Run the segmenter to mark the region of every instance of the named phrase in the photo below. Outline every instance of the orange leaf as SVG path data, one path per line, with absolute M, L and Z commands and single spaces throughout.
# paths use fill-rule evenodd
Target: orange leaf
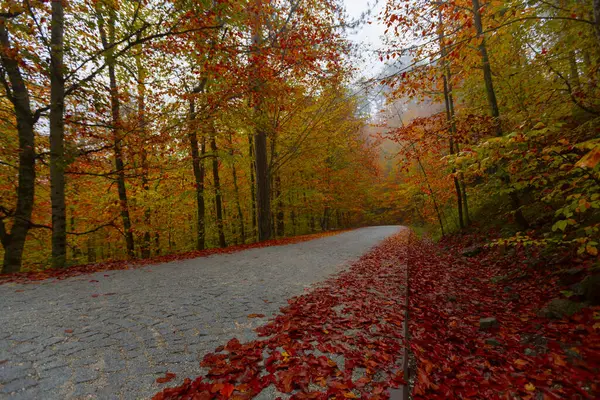
M 577 167 L 584 168 L 588 168 L 593 169 L 600 161 L 600 147 L 597 147 L 593 149 L 582 158 L 575 164 Z

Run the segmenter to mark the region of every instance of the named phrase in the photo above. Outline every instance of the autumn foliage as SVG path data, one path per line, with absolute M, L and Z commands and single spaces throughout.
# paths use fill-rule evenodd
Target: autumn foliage
M 344 24 L 343 10 L 335 1 L 319 0 L 299 4 L 276 1 L 127 2 L 104 0 L 98 1 L 7 3 L 8 11 L 1 16 L 2 59 L 0 112 L 2 128 L 0 155 L 0 235 L 5 273 L 61 268 L 72 265 L 153 257 L 343 228 L 365 223 L 365 206 L 371 195 L 369 188 L 378 175 L 374 149 L 362 133 L 366 117 L 359 112 L 360 100 L 348 89 L 352 70 L 347 60 L 348 44 L 341 29 L 334 28 Z M 50 26 L 54 45 L 46 47 Z M 351 194 L 342 189 L 351 185 L 356 190 Z

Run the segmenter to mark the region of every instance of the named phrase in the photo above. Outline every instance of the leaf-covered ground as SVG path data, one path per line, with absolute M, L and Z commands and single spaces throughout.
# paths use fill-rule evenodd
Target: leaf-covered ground
M 155 400 L 178 399 L 245 399 L 254 397 L 260 393 L 263 398 L 319 399 L 340 398 L 387 398 L 387 388 L 398 386 L 402 381 L 403 372 L 400 368 L 403 351 L 402 332 L 404 310 L 406 274 L 404 263 L 407 233 L 403 232 L 388 239 L 354 263 L 348 270 L 326 281 L 309 293 L 289 300 L 289 305 L 281 310 L 281 314 L 257 330 L 261 338 L 244 344 L 234 338 L 203 358 L 203 374 L 195 379 L 188 379 L 179 387 L 165 389 L 154 397 Z
M 266 241 L 246 244 L 236 245 L 223 248 L 212 248 L 199 251 L 195 251 L 158 256 L 146 259 L 128 260 L 120 260 L 74 266 L 63 269 L 47 269 L 36 271 L 23 272 L 10 274 L 0 274 L 0 285 L 11 282 L 18 283 L 34 283 L 38 281 L 49 279 L 65 279 L 71 277 L 95 273 L 96 272 L 137 268 L 149 265 L 209 256 L 216 254 L 225 254 L 237 252 L 253 248 L 284 245 L 298 243 L 328 236 L 336 235 L 348 230 L 336 230 L 306 235 L 274 239 Z
M 519 252 L 504 255 L 498 251 L 485 250 L 474 257 L 461 256 L 466 238 L 455 238 L 436 245 L 421 241 L 410 246 L 408 263 L 410 279 L 410 347 L 417 361 L 414 398 L 429 399 L 466 398 L 475 399 L 600 399 L 600 307 L 589 306 L 570 317 L 551 319 L 539 315 L 540 310 L 566 286 L 564 276 L 574 272 L 584 274 L 589 266 L 584 263 L 562 274 L 557 272 L 558 266 L 549 266 Z M 480 329 L 480 318 L 496 318 L 498 324 L 488 329 Z M 565 259 L 563 268 L 573 267 L 575 260 Z

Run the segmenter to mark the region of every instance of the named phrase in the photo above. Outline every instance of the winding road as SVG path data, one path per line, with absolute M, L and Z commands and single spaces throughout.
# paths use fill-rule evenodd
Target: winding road
M 301 294 L 312 285 L 343 269 L 371 248 L 399 230 L 398 225 L 356 229 L 336 235 L 297 244 L 253 249 L 240 252 L 155 265 L 129 270 L 103 272 L 61 280 L 50 280 L 37 284 L 4 284 L 0 288 L 0 399 L 133 399 L 148 398 L 165 386 L 154 382 L 168 371 L 176 373 L 177 377 L 169 386 L 200 373 L 199 361 L 206 353 L 235 336 L 242 341 L 255 338 L 254 327 L 261 325 L 293 296 Z M 249 318 L 249 314 L 264 314 L 265 318 Z

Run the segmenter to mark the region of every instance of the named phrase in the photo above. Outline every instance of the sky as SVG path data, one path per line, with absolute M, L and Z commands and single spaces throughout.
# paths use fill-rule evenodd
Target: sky
M 360 19 L 361 15 L 371 10 L 371 14 L 366 18 L 371 24 L 363 23 L 354 31 L 348 32 L 350 40 L 361 45 L 361 49 L 362 59 L 358 61 L 361 70 L 365 76 L 371 77 L 381 70 L 383 66 L 379 59 L 377 52 L 384 46 L 381 37 L 384 33 L 385 27 L 376 19 L 383 8 L 386 0 L 343 0 L 350 20 Z

